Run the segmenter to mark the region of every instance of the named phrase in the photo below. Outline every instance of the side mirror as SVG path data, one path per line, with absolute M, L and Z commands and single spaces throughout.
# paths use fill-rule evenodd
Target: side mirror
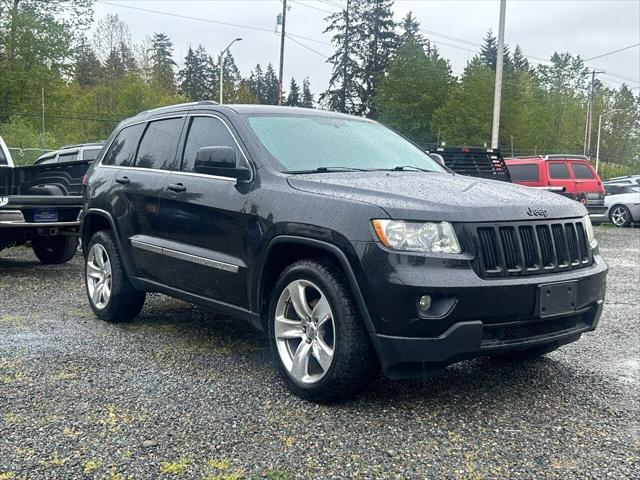
M 445 166 L 446 166 L 445 163 L 444 159 L 442 156 L 442 155 L 434 153 L 429 153 L 430 156 L 437 161 L 440 165 Z
M 232 147 L 219 146 L 201 147 L 197 153 L 194 168 L 194 172 L 203 174 L 235 178 L 241 180 L 248 180 L 251 176 L 251 171 L 247 168 L 238 165 L 235 151 Z

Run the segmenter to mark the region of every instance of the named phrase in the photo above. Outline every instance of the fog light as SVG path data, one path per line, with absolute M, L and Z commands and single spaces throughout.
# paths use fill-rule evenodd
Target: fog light
M 430 308 L 432 303 L 432 300 L 430 295 L 424 295 L 420 297 L 418 304 L 419 313 L 424 314 L 426 314 Z

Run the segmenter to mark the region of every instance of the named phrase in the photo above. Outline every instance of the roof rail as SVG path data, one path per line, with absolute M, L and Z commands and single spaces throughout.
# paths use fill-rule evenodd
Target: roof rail
M 586 155 L 566 154 L 549 154 L 544 156 L 545 161 L 546 160 L 554 160 L 569 159 L 578 160 L 589 161 L 589 159 Z
M 78 148 L 88 146 L 95 146 L 104 145 L 104 141 L 100 142 L 91 142 L 74 144 L 64 145 L 57 150 L 61 150 L 73 148 Z
M 202 100 L 200 101 L 183 103 L 179 104 L 170 105 L 142 111 L 135 116 L 139 116 L 147 114 L 159 112 L 172 109 L 179 107 L 187 107 L 199 105 L 218 105 L 218 102 L 211 100 Z

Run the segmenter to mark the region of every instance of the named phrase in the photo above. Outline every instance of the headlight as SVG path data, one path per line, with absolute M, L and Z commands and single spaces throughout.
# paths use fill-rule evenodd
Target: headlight
M 397 250 L 421 252 L 461 253 L 461 250 L 456 235 L 450 223 L 446 222 L 410 222 L 391 220 L 373 220 L 373 226 L 378 237 L 385 246 Z
M 589 245 L 594 250 L 597 246 L 597 241 L 595 238 L 591 220 L 590 219 L 589 215 L 584 215 L 583 220 L 585 231 Z

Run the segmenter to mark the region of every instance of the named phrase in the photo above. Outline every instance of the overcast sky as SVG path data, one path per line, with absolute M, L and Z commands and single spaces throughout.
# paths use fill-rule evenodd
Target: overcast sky
M 188 47 L 202 44 L 210 54 L 217 54 L 234 38 L 242 36 L 243 40 L 233 46 L 232 52 L 244 76 L 258 63 L 265 65 L 270 62 L 278 66 L 279 36 L 274 33 L 277 13 L 281 10 L 282 0 L 96 0 L 95 13 L 96 21 L 109 13 L 119 15 L 129 26 L 133 41 L 138 43 L 153 32 L 166 32 L 174 43 L 176 60 L 180 65 Z M 640 0 L 615 1 L 507 0 L 505 41 L 513 48 L 518 43 L 527 56 L 547 59 L 555 51 L 569 51 L 586 59 L 640 42 Z M 413 11 L 428 37 L 437 44 L 442 55 L 450 59 L 454 73 L 460 74 L 469 58 L 478 50 L 484 34 L 490 28 L 497 34 L 500 3 L 496 0 L 457 1 L 411 0 L 396 0 L 394 8 L 395 20 L 399 21 L 409 10 Z M 324 34 L 326 12 L 336 11 L 346 0 L 288 0 L 287 29 L 301 45 L 287 38 L 285 52 L 285 79 L 293 76 L 300 81 L 308 74 L 312 83 L 312 90 L 317 93 L 326 88 L 331 67 L 324 61 L 333 51 L 328 34 Z M 605 70 L 601 78 L 615 88 L 625 81 L 637 95 L 640 82 L 640 48 L 636 47 L 588 62 L 589 66 Z M 138 10 L 134 8 L 170 13 L 172 16 Z M 212 22 L 232 23 L 239 26 L 217 24 Z M 181 18 L 177 15 L 200 19 Z M 529 58 L 536 63 L 541 61 Z

